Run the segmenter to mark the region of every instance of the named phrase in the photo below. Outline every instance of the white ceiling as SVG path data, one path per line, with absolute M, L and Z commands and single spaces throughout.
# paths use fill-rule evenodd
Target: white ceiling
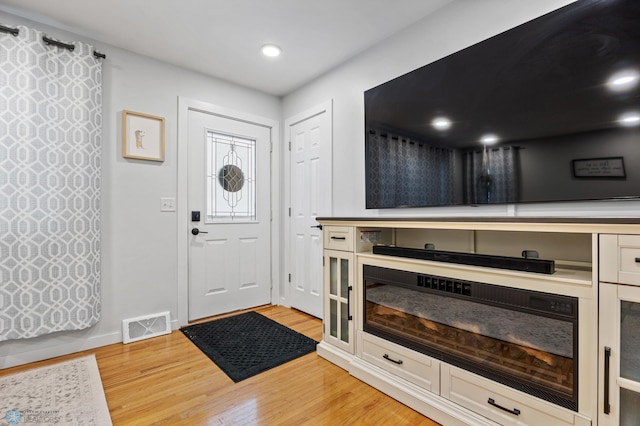
M 289 93 L 395 33 L 420 20 L 451 0 L 101 0 L 0 0 L 1 10 L 75 33 L 93 39 L 271 94 L 280 96 Z M 283 54 L 277 59 L 261 57 L 260 48 L 264 43 L 275 43 L 283 49 Z

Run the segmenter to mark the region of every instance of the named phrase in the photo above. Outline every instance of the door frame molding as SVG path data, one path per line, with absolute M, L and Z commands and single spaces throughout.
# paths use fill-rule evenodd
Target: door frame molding
M 269 128 L 271 135 L 270 185 L 271 189 L 270 198 L 271 216 L 270 220 L 271 246 L 271 299 L 272 303 L 280 299 L 279 293 L 280 271 L 279 265 L 281 261 L 280 246 L 280 212 L 279 208 L 280 190 L 279 160 L 280 154 L 279 121 L 239 111 L 186 97 L 178 96 L 178 132 L 177 155 L 177 291 L 177 320 L 178 326 L 188 325 L 189 268 L 189 242 L 188 235 L 190 227 L 188 211 L 188 142 L 189 132 L 188 119 L 190 111 L 201 112 Z
M 287 307 L 291 307 L 291 288 L 293 284 L 287 280 L 288 275 L 292 270 L 291 257 L 292 243 L 291 245 L 292 225 L 292 217 L 288 215 L 291 207 L 291 170 L 292 164 L 291 151 L 288 147 L 291 141 L 290 134 L 291 127 L 303 121 L 324 113 L 328 113 L 328 118 L 330 134 L 330 140 L 328 146 L 322 148 L 321 158 L 326 158 L 328 166 L 321 170 L 327 182 L 328 198 L 329 204 L 325 210 L 326 216 L 331 216 L 333 211 L 332 206 L 332 196 L 333 192 L 332 183 L 332 174 L 333 163 L 332 159 L 333 131 L 333 100 L 330 99 L 285 119 L 283 132 L 284 130 L 283 144 L 285 152 L 284 166 L 284 194 L 282 206 L 284 228 L 283 241 L 284 239 L 283 271 L 283 280 L 285 281 L 280 292 L 280 297 L 279 304 Z

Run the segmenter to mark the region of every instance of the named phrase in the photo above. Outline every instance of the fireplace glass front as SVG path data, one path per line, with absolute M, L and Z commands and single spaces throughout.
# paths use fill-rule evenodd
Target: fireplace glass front
M 404 271 L 364 265 L 364 331 L 397 343 L 564 407 L 577 411 L 578 327 L 578 298 Z

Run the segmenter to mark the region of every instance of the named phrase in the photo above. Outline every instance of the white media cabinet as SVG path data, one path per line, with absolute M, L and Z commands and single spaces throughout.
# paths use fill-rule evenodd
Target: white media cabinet
M 632 345 L 620 340 L 621 321 L 630 305 L 618 306 L 622 300 L 640 306 L 640 219 L 492 218 L 317 218 L 323 229 L 324 263 L 324 297 L 323 340 L 318 347 L 319 355 L 348 371 L 349 373 L 443 425 L 618 425 L 636 397 L 640 399 L 640 380 L 621 376 L 620 353 Z M 578 299 L 578 410 L 574 411 L 536 397 L 364 331 L 363 324 L 363 265 L 367 265 L 481 282 L 495 285 L 574 297 Z M 429 243 L 437 250 L 500 256 L 521 257 L 524 251 L 537 251 L 539 258 L 555 261 L 555 273 L 545 274 L 373 254 L 372 246 L 381 245 L 423 249 Z M 497 401 L 501 407 L 518 407 L 511 412 L 486 402 Z M 640 352 L 632 355 L 640 366 Z

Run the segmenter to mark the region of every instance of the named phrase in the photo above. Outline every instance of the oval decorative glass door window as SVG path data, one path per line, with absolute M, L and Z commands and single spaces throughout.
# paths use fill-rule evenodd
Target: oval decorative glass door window
M 241 190 L 244 184 L 244 176 L 242 171 L 240 167 L 231 164 L 227 164 L 220 169 L 218 173 L 218 179 L 219 183 L 225 191 L 232 192 L 237 192 Z

